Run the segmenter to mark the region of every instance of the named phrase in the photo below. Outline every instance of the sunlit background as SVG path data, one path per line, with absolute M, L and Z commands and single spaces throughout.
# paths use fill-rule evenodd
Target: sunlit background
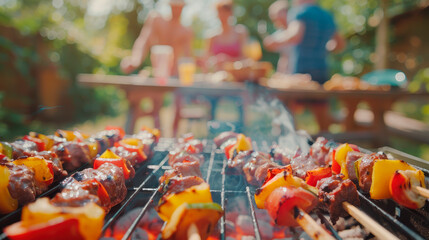
M 169 14 L 168 0 L 138 0 L 0 0 L 0 105 L 0 139 L 10 140 L 31 130 L 38 130 L 45 132 L 58 127 L 71 127 L 89 120 L 97 120 L 101 116 L 117 116 L 123 114 L 127 106 L 123 93 L 109 87 L 90 89 L 79 86 L 76 82 L 76 76 L 81 73 L 121 74 L 119 63 L 122 58 L 130 54 L 130 50 L 149 12 L 155 9 L 165 16 Z M 340 54 L 331 55 L 329 60 L 331 73 L 358 76 L 373 70 L 378 61 L 375 53 L 377 46 L 377 30 L 384 16 L 389 20 L 388 46 L 388 67 L 403 71 L 410 81 L 408 88 L 415 91 L 422 88 L 429 90 L 429 33 L 427 29 L 429 22 L 429 0 L 361 0 L 357 1 L 337 0 L 324 0 L 319 2 L 322 7 L 333 13 L 340 32 L 346 37 L 348 44 L 346 50 Z M 195 34 L 193 49 L 195 55 L 203 54 L 205 47 L 205 39 L 220 27 L 214 7 L 215 0 L 189 0 L 183 11 L 182 24 L 192 27 Z M 237 23 L 244 24 L 248 29 L 252 38 L 259 40 L 275 30 L 267 15 L 267 8 L 274 0 L 236 0 L 234 11 Z M 429 106 L 428 102 L 404 101 L 396 104 L 393 109 L 429 124 Z M 429 150 L 424 146 L 411 144 L 412 153 L 422 156 L 429 156 Z M 263 60 L 275 64 L 278 58 L 277 54 L 263 50 Z M 164 105 L 171 104 L 171 98 L 166 98 Z M 385 2 L 386 15 L 383 14 L 382 3 Z M 144 66 L 151 65 L 147 58 Z M 307 130 L 312 131 L 311 125 Z

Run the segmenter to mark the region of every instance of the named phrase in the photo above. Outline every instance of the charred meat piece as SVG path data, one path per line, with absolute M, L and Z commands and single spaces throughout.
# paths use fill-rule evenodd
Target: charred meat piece
M 104 163 L 96 170 L 91 168 L 85 169 L 82 171 L 74 174 L 72 177 L 78 181 L 83 181 L 94 178 L 102 184 L 106 190 L 110 198 L 110 207 L 114 206 L 122 201 L 126 197 L 127 191 L 125 183 L 125 179 L 124 177 L 122 168 L 117 167 L 117 166 L 110 163 Z
M 248 162 L 251 157 L 253 151 L 240 151 L 239 153 L 234 155 L 231 159 L 228 159 L 228 166 L 230 169 L 234 169 L 236 172 L 236 174 L 242 174 L 244 165 Z
M 318 168 L 319 167 L 325 165 L 319 165 L 314 158 L 312 158 L 310 154 L 302 154 L 298 151 L 291 161 L 291 165 L 293 172 L 294 175 L 299 177 L 303 179 L 305 178 L 307 171 Z
M 352 152 L 348 152 L 346 158 L 346 165 L 349 179 L 353 181 L 353 182 L 357 182 L 358 180 L 356 173 L 355 166 L 355 162 L 364 156 L 365 154 L 360 152 L 354 151 L 350 151 Z
M 33 170 L 32 170 L 27 167 L 23 165 L 17 165 L 10 163 L 1 163 L 5 166 L 10 170 L 8 189 L 12 197 L 18 200 L 18 203 L 21 205 L 34 201 L 36 196 L 40 193 L 40 189 L 36 186 L 38 185 L 35 179 Z
M 27 156 L 30 152 L 37 151 L 38 149 L 38 148 L 35 142 L 24 140 L 18 140 L 11 143 L 11 144 L 13 151 L 12 158 L 14 159 L 18 159 L 18 158 Z
M 105 130 L 100 132 L 99 132 L 95 135 L 92 137 L 95 141 L 99 142 L 103 141 L 103 145 L 106 145 L 106 148 L 108 148 L 114 146 L 115 143 L 120 141 L 122 139 L 120 135 L 117 130 Z M 104 149 L 103 151 L 104 152 L 107 149 Z
M 63 164 L 64 169 L 68 171 L 74 170 L 75 169 L 83 164 L 92 162 L 92 159 L 90 157 L 89 146 L 83 143 L 71 142 L 66 142 L 55 147 L 54 150 L 55 152 L 61 160 Z
M 347 216 L 347 214 L 342 206 L 342 202 L 347 202 L 353 205 L 358 206 L 360 203 L 358 194 L 357 189 L 355 185 L 350 179 L 342 180 L 341 175 L 334 175 L 334 176 L 327 178 L 322 179 L 318 181 L 317 186 L 319 190 L 319 200 L 323 203 L 323 207 L 330 213 L 330 217 L 333 224 L 335 224 L 339 217 L 343 217 Z
M 329 165 L 329 157 L 330 147 L 327 146 L 328 140 L 322 137 L 318 137 L 315 142 L 314 142 L 310 148 L 309 154 L 314 160 L 314 162 L 321 166 L 325 165 Z
M 373 153 L 369 155 L 365 155 L 361 160 L 359 167 L 359 187 L 365 192 L 369 192 L 372 182 L 372 175 L 373 167 L 375 160 L 380 159 L 387 159 L 387 156 L 383 153 L 379 152 L 381 153 Z
M 198 185 L 205 182 L 202 178 L 195 176 L 188 176 L 186 177 L 176 177 L 169 179 L 168 183 L 163 187 L 163 196 L 166 196 L 170 194 L 173 194 L 181 192 L 193 186 Z
M 123 147 L 119 146 L 120 147 L 115 147 L 111 148 L 112 152 L 121 157 L 125 159 L 129 164 L 133 166 L 137 165 L 138 161 L 137 157 L 137 153 L 136 152 L 132 152 L 128 151 Z
M 102 202 L 98 196 L 98 192 L 99 186 L 97 182 L 93 181 L 76 181 L 73 177 L 69 177 L 62 182 L 62 191 L 55 196 L 51 201 L 55 206 L 68 207 L 79 207 L 84 206 L 92 201 L 102 207 L 107 213 L 110 209 L 110 205 L 109 202 Z
M 214 142 L 218 148 L 225 142 L 230 139 L 235 138 L 236 138 L 238 134 L 234 132 L 230 131 L 226 131 L 228 132 L 223 132 L 218 135 L 218 136 L 214 138 Z
M 198 161 L 200 164 L 201 166 L 204 162 L 204 156 L 200 154 L 190 154 L 186 152 L 182 151 L 183 152 L 170 152 L 168 162 L 170 166 L 172 166 L 179 162 L 189 162 Z
M 263 182 L 265 179 L 267 173 L 267 169 L 281 167 L 281 166 L 275 163 L 271 160 L 270 155 L 265 153 L 259 152 L 253 152 L 249 161 L 244 165 L 243 169 L 246 179 L 249 183 L 253 185 L 260 186 Z M 257 170 L 261 167 L 262 167 L 258 172 Z
M 290 164 L 291 159 L 294 154 L 292 151 L 286 148 L 281 148 L 280 146 L 276 145 L 275 145 L 271 147 L 271 149 L 270 154 L 274 161 L 275 161 L 284 165 L 286 165 Z
M 178 162 L 173 165 L 173 169 L 166 171 L 165 172 L 163 176 L 161 176 L 159 180 L 160 184 L 164 183 L 167 180 L 174 177 L 180 177 L 195 176 L 202 177 L 202 174 L 200 169 L 200 165 L 198 161 L 195 161 L 191 162 Z

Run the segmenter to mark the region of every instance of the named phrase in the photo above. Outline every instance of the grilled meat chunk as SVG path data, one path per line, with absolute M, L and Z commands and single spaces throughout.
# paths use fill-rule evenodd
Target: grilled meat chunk
M 174 177 L 180 177 L 195 176 L 202 177 L 202 174 L 200 169 L 200 165 L 198 161 L 194 161 L 190 162 L 178 162 L 173 165 L 173 169 L 171 169 L 167 171 L 165 171 L 164 175 L 160 177 L 159 181 L 160 183 L 161 184 Z
M 55 152 L 61 160 L 64 168 L 68 171 L 71 171 L 79 167 L 83 164 L 92 162 L 92 159 L 90 157 L 89 146 L 83 143 L 71 142 L 65 142 L 67 143 L 59 144 L 60 145 L 54 147 Z
M 353 205 L 358 206 L 360 203 L 358 194 L 357 189 L 355 185 L 350 179 L 342 180 L 341 175 L 336 175 L 326 178 L 319 180 L 316 187 L 319 189 L 319 200 L 323 203 L 323 207 L 327 209 L 330 214 L 331 221 L 335 224 L 337 220 L 341 217 L 347 216 L 347 214 L 342 206 L 342 202 L 347 202 Z
M 30 152 L 37 151 L 38 149 L 38 148 L 35 142 L 24 140 L 18 140 L 11 143 L 11 144 L 13 151 L 12 158 L 15 159 L 16 159 L 27 156 Z
M 65 179 L 61 184 L 63 188 L 61 192 L 55 195 L 55 196 L 51 201 L 55 206 L 68 207 L 79 207 L 84 206 L 89 203 L 93 202 L 97 204 L 103 208 L 107 212 L 109 211 L 111 206 L 109 201 L 101 201 L 98 195 L 99 186 L 97 182 L 93 181 L 78 181 L 72 177 Z
M 236 174 L 242 174 L 244 165 L 248 162 L 252 155 L 253 151 L 240 151 L 239 153 L 234 155 L 232 158 L 228 159 L 228 166 L 230 169 L 234 169 Z
M 329 157 L 330 147 L 327 146 L 328 140 L 323 137 L 318 137 L 315 142 L 314 142 L 310 148 L 309 154 L 314 160 L 314 162 L 320 166 L 327 165 L 329 165 Z
M 268 169 L 281 167 L 281 166 L 272 161 L 269 154 L 264 153 L 260 152 L 253 152 L 249 161 L 244 165 L 243 170 L 244 173 L 247 181 L 251 184 L 256 186 L 260 186 L 264 181 L 267 175 Z
M 179 162 L 191 162 L 196 161 L 200 163 L 201 166 L 204 162 L 204 156 L 200 154 L 190 154 L 186 152 L 182 151 L 183 152 L 170 152 L 168 162 L 170 166 L 172 166 Z
M 226 131 L 228 132 L 223 132 L 218 135 L 218 136 L 214 138 L 214 142 L 218 148 L 225 142 L 230 139 L 235 138 L 236 138 L 238 134 L 234 132 L 230 131 Z
M 364 156 L 365 154 L 360 152 L 354 151 L 350 151 L 352 152 L 348 152 L 346 158 L 346 165 L 348 173 L 349 179 L 353 181 L 353 182 L 357 182 L 358 180 L 356 173 L 355 166 L 355 162 Z
M 184 177 L 178 177 L 170 178 L 168 182 L 163 188 L 163 196 L 166 196 L 170 194 L 173 194 L 181 192 L 193 186 L 198 185 L 204 182 L 205 181 L 201 178 L 196 176 L 188 176 Z
M 372 175 L 373 167 L 375 160 L 380 159 L 387 159 L 387 156 L 383 153 L 379 152 L 381 153 L 371 153 L 373 154 L 363 156 L 360 163 L 359 168 L 359 185 L 361 189 L 365 192 L 369 192 L 372 182 Z
M 114 206 L 119 203 L 125 198 L 127 193 L 127 189 L 125 184 L 125 180 L 122 168 L 117 167 L 117 166 L 110 163 L 104 163 L 96 170 L 91 168 L 85 169 L 82 171 L 74 174 L 72 177 L 78 181 L 83 181 L 94 178 L 102 184 L 106 190 L 110 198 L 110 207 Z
M 2 162 L 1 164 L 7 167 L 10 171 L 8 189 L 10 193 L 13 198 L 17 199 L 19 204 L 23 205 L 27 203 L 35 201 L 36 196 L 41 193 L 43 189 L 40 187 L 35 179 L 33 170 L 32 170 L 27 167 L 23 165 L 16 165 L 10 162 L 8 163 Z

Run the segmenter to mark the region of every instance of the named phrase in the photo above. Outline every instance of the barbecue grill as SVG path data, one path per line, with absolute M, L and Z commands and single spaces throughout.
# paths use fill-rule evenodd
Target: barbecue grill
M 267 229 L 263 223 L 261 225 L 260 216 L 265 213 L 257 209 L 254 203 L 254 197 L 255 187 L 248 185 L 243 176 L 237 175 L 224 174 L 227 169 L 227 160 L 223 152 L 216 147 L 212 140 L 203 140 L 205 161 L 201 168 L 204 179 L 210 184 L 213 200 L 221 205 L 225 211 L 225 215 L 220 220 L 214 234 L 213 239 L 225 239 L 238 234 L 236 228 L 231 228 L 225 216 L 237 206 L 234 201 L 241 198 L 247 209 L 248 224 L 255 239 L 265 239 L 269 236 L 278 237 L 275 233 L 267 234 Z M 120 204 L 112 208 L 106 216 L 102 238 L 119 237 L 114 228 L 115 224 L 120 218 L 134 209 L 139 208 L 137 216 L 120 234 L 123 240 L 132 238 L 145 214 L 149 214 L 149 210 L 153 209 L 160 197 L 158 179 L 168 168 L 168 151 L 176 140 L 167 138 L 161 138 L 155 147 L 153 157 L 138 169 L 135 177 L 129 185 L 126 199 Z M 417 210 L 411 210 L 400 206 L 392 200 L 372 200 L 367 196 L 359 192 L 361 203 L 360 208 L 391 232 L 402 239 L 429 239 L 429 208 L 427 203 L 424 208 Z M 422 160 L 389 148 L 382 149 L 405 161 L 409 161 L 425 173 L 426 179 L 429 175 L 426 163 Z M 3 227 L 20 220 L 21 209 L 0 218 L 0 225 Z M 332 233 L 335 238 L 340 239 L 339 235 L 320 212 L 316 211 L 312 216 L 320 220 Z M 298 238 L 303 232 L 296 229 L 283 229 L 283 235 L 278 235 L 283 238 L 288 237 Z M 269 152 L 271 143 L 263 141 L 253 144 L 255 150 Z M 59 184 L 57 184 L 41 196 L 53 196 L 59 189 Z M 269 231 L 277 231 L 276 229 L 268 228 Z M 82 166 L 79 170 L 90 166 Z M 3 234 L 0 239 L 6 239 Z M 156 239 L 161 238 L 156 235 Z

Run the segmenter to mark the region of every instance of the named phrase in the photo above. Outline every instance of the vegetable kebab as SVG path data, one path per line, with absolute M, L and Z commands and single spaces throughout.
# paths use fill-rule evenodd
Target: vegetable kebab
M 84 239 L 89 240 L 96 239 L 100 236 L 105 214 L 113 207 L 125 199 L 127 191 L 126 182 L 132 179 L 134 175 L 134 167 L 146 160 L 143 156 L 151 156 L 151 146 L 158 140 L 159 135 L 153 135 L 158 131 L 145 129 L 134 135 L 122 137 L 120 128 L 112 130 L 119 137 L 104 146 L 110 146 L 117 145 L 107 150 L 93 161 L 93 168 L 88 168 L 75 173 L 60 183 L 62 190 L 51 199 L 41 198 L 23 207 L 21 221 L 6 227 L 4 231 L 8 238 L 13 240 L 20 239 L 57 239 L 59 233 L 63 239 Z M 134 147 L 124 146 L 124 142 Z M 145 144 L 152 145 L 145 148 Z M 96 152 L 102 150 L 97 147 Z M 73 142 L 77 139 L 69 139 Z M 70 148 L 69 154 L 73 154 Z M 137 146 L 139 150 L 135 150 Z
M 162 189 L 163 195 L 160 200 L 157 209 L 159 215 L 166 223 L 162 231 L 162 239 L 190 239 L 196 237 L 196 239 L 206 239 L 212 231 L 223 214 L 223 210 L 219 204 L 213 202 L 210 191 L 210 187 L 202 178 L 200 167 L 204 159 L 202 154 L 203 148 L 201 141 L 194 139 L 192 135 L 188 135 L 183 138 L 179 139 L 179 142 L 174 149 L 169 152 L 169 163 L 172 169 L 167 171 L 159 179 Z

